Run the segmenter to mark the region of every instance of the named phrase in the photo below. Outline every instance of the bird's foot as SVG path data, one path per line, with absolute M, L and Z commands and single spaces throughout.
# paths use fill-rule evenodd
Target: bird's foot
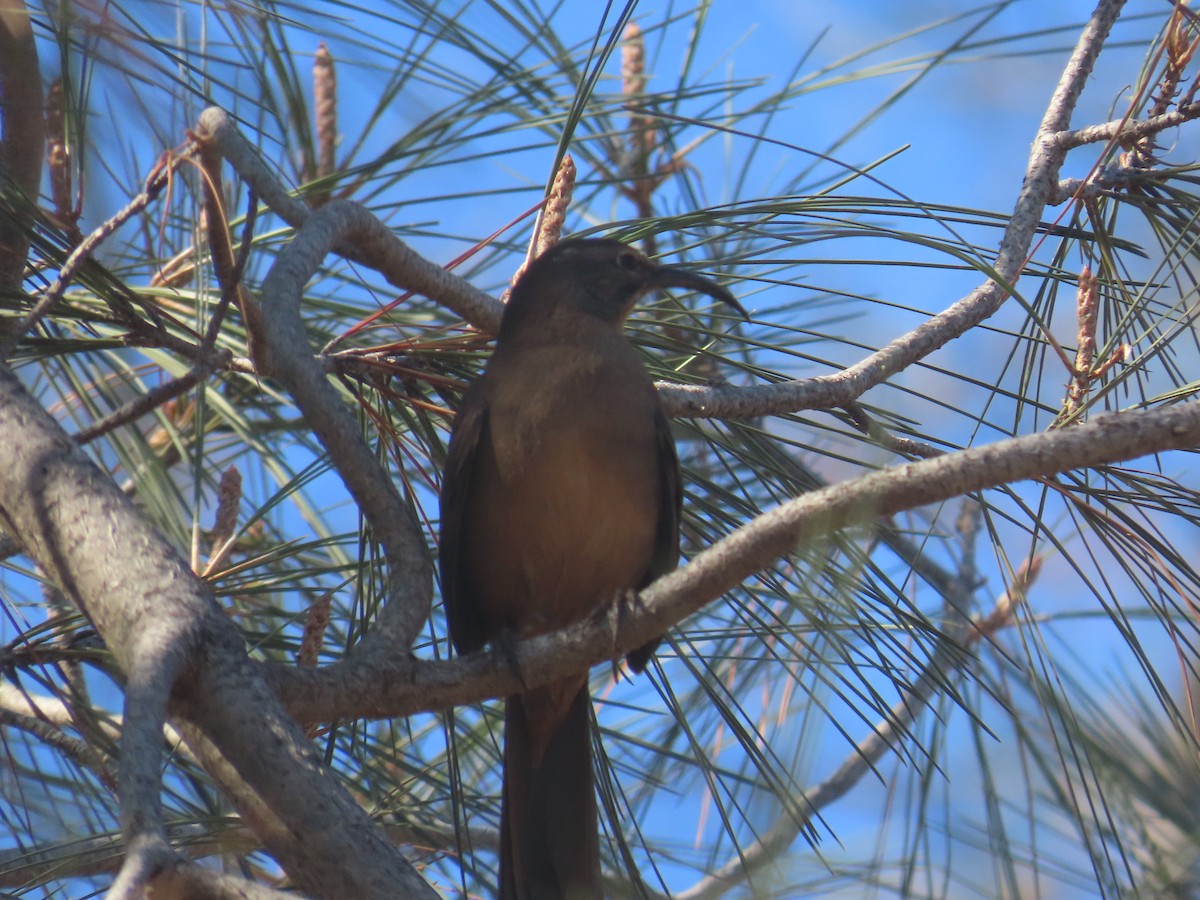
M 516 632 L 510 628 L 503 628 L 495 637 L 492 644 L 493 650 L 507 665 L 509 669 L 520 683 L 523 690 L 528 690 L 528 686 L 524 678 L 520 664 L 518 650 L 519 638 Z
M 615 643 L 620 625 L 629 616 L 635 616 L 646 610 L 639 591 L 630 589 L 621 591 L 617 596 L 613 605 L 615 611 L 613 637 Z M 662 638 L 655 638 L 650 642 L 627 653 L 625 657 L 629 668 L 636 674 L 640 674 L 648 664 Z
M 618 591 L 611 604 L 605 604 L 598 607 L 595 614 L 598 620 L 603 622 L 608 627 L 610 638 L 610 654 L 615 654 L 616 646 L 619 635 L 621 621 L 624 616 L 626 608 L 632 603 L 637 602 L 637 591 L 630 589 Z M 623 673 L 620 657 L 613 655 L 611 662 L 614 681 L 619 681 Z

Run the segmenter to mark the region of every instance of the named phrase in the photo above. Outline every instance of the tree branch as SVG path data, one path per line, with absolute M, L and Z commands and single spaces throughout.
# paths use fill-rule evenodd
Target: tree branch
M 319 361 L 314 357 L 301 315 L 300 300 L 306 284 L 335 246 L 350 244 L 357 246 L 381 245 L 395 239 L 379 220 L 354 202 L 338 200 L 328 202 L 310 216 L 275 261 L 263 283 L 261 310 L 265 330 L 261 338 L 265 356 L 258 361 L 263 374 L 273 376 L 284 384 L 327 451 L 330 459 L 385 551 L 388 565 L 388 600 L 367 644 L 360 644 L 357 652 L 403 653 L 409 648 L 428 616 L 432 601 L 432 565 L 422 531 L 411 507 L 399 496 L 389 476 L 369 447 L 342 396 L 331 386 Z
M 91 260 L 97 248 L 123 225 L 150 205 L 170 182 L 172 173 L 186 159 L 186 155 L 178 155 L 156 168 L 147 181 L 142 191 L 128 202 L 123 208 L 100 225 L 73 249 L 59 269 L 54 281 L 44 292 L 33 308 L 16 322 L 0 342 L 0 360 L 7 360 L 12 354 L 18 342 L 61 301 L 66 290 L 83 266 Z M 120 310 L 114 310 L 119 316 Z
M 802 802 L 807 814 L 798 818 L 789 812 L 782 813 L 759 839 L 739 850 L 737 856 L 702 878 L 690 888 L 672 895 L 678 900 L 710 900 L 721 896 L 744 882 L 748 876 L 773 862 L 789 847 L 817 813 L 845 795 L 891 750 L 895 749 L 914 722 L 947 681 L 948 673 L 962 667 L 969 646 L 994 632 L 996 623 L 1008 620 L 1016 598 L 1023 597 L 1038 572 L 1037 564 L 1027 564 L 1018 573 L 1017 580 L 998 599 L 988 616 L 960 621 L 941 632 L 929 659 L 912 685 L 892 707 L 886 717 L 852 748 L 842 763 L 827 779 L 803 792 Z
M 1167 450 L 1193 449 L 1200 444 L 1200 401 L 1189 401 L 1172 407 L 1101 415 L 1088 423 L 1007 440 L 890 468 L 805 494 L 759 516 L 644 590 L 636 610 L 620 610 L 617 604 L 595 616 L 561 631 L 521 641 L 515 646 L 523 678 L 516 678 L 506 656 L 482 652 L 448 662 L 395 658 L 375 661 L 372 666 L 331 666 L 316 670 L 271 668 L 269 677 L 297 719 L 315 722 L 362 717 L 394 717 L 470 703 L 539 686 L 641 646 L 804 543 L 890 515 L 976 491 L 1030 479 L 1045 478 L 1073 469 L 1108 465 Z
M 45 141 L 42 83 L 38 56 L 29 13 L 23 0 L 8 0 L 0 5 L 0 151 L 0 196 L 5 199 L 0 216 L 0 293 L 17 295 L 21 292 L 40 184 Z
M 993 316 L 1010 294 L 1020 277 L 1046 205 L 1056 195 L 1058 178 L 1070 144 L 1059 134 L 1069 127 L 1071 116 L 1105 40 L 1124 4 L 1124 0 L 1101 0 L 1085 28 L 1053 94 L 1036 137 L 1021 190 L 1003 237 L 989 280 L 940 313 L 843 371 L 813 378 L 768 385 L 739 386 L 694 386 L 658 383 L 660 394 L 669 415 L 695 417 L 755 417 L 810 409 L 847 406 L 868 391 Z
M 650 587 L 644 594 L 645 609 L 619 623 L 593 620 L 522 644 L 523 686 L 502 662 L 480 654 L 447 665 L 380 659 L 369 665 L 338 665 L 312 672 L 274 671 L 271 675 L 291 706 L 304 721 L 328 721 L 357 708 L 357 715 L 397 715 L 469 702 L 540 684 L 643 644 L 793 549 L 797 543 L 884 515 L 997 484 L 1189 445 L 1176 442 L 1171 431 L 1157 433 L 1160 443 L 1146 442 L 1147 433 L 1125 436 L 1130 444 L 1105 445 L 1111 435 L 1128 430 L 1128 423 L 1163 421 L 1200 434 L 1200 417 L 1194 404 L 1153 413 L 1132 413 L 1103 417 L 1082 428 L 1026 437 L 891 469 L 805 495 L 758 518 Z M 785 384 L 747 387 L 658 385 L 670 413 L 695 416 L 755 416 L 802 408 L 846 406 L 867 390 L 988 318 L 1001 306 L 1019 276 L 1048 199 L 1054 194 L 1066 150 L 1060 140 L 1105 40 L 1123 5 L 1122 0 L 1102 0 L 1085 28 L 1053 94 L 1035 140 L 1022 189 L 1002 239 L 992 279 L 929 321 L 843 372 Z M 1058 457 L 1041 448 L 1065 442 L 1071 443 Z M 1093 460 L 1099 450 L 1118 455 Z
M 332 249 L 345 258 L 380 272 L 389 283 L 402 289 L 414 291 L 441 302 L 468 321 L 485 331 L 494 334 L 498 329 L 502 306 L 497 300 L 480 291 L 458 276 L 424 259 L 391 233 L 383 224 L 375 220 L 377 226 L 353 240 L 335 244 Z M 257 150 L 244 138 L 222 108 L 211 107 L 202 113 L 195 131 L 196 139 L 217 149 L 269 208 L 295 228 L 299 230 L 314 212 L 285 188 L 265 164 Z
M 20 537 L 29 556 L 93 622 L 130 681 L 122 740 L 122 822 L 131 856 L 146 848 L 121 886 L 133 889 L 179 858 L 165 853 L 157 786 L 165 688 L 173 687 L 172 710 L 188 722 L 181 729 L 189 741 L 206 751 L 196 755 L 228 789 L 239 809 L 298 888 L 326 897 L 391 897 L 407 891 L 418 897 L 433 893 L 388 841 L 384 833 L 330 775 L 296 723 L 285 714 L 248 659 L 239 633 L 179 554 L 107 476 L 92 463 L 6 366 L 0 366 L 0 426 L 6 463 L 0 469 L 0 525 Z
M 1063 150 L 1070 150 L 1087 144 L 1116 141 L 1125 144 L 1142 138 L 1154 136 L 1165 130 L 1179 126 L 1200 117 L 1200 103 L 1194 102 L 1168 112 L 1138 120 L 1122 119 L 1085 127 L 1072 131 L 1063 131 L 1056 137 Z

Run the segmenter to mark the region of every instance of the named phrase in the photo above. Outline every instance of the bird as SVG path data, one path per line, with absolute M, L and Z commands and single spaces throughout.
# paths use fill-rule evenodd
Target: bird
M 565 239 L 533 260 L 514 285 L 502 316 L 494 351 L 482 374 L 467 388 L 452 424 L 440 495 L 439 572 L 450 639 L 460 656 L 492 646 L 511 649 L 517 640 L 554 631 L 585 618 L 676 567 L 680 556 L 681 477 L 668 421 L 639 353 L 623 334 L 624 321 L 641 298 L 666 287 L 700 291 L 746 314 L 727 288 L 688 270 L 656 263 L 631 246 L 613 239 Z M 499 879 L 502 900 L 589 900 L 602 896 L 598 819 L 592 756 L 592 710 L 586 669 L 571 676 L 506 697 Z M 647 664 L 658 640 L 626 656 L 631 668 L 639 673 Z

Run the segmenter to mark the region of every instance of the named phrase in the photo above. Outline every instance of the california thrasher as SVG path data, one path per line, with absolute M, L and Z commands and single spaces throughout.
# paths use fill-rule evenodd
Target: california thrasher
M 470 386 L 454 421 L 441 494 L 440 580 L 451 638 L 459 654 L 475 652 L 491 641 L 509 641 L 560 629 L 615 601 L 621 590 L 640 589 L 678 564 L 681 479 L 670 431 L 650 377 L 621 327 L 638 300 L 657 289 L 672 287 L 701 291 L 744 312 L 727 289 L 688 271 L 658 265 L 618 240 L 565 240 L 535 260 L 514 287 L 504 313 L 494 354 L 482 376 Z M 601 897 L 598 822 L 592 763 L 590 698 L 585 670 L 574 676 L 506 699 L 500 866 L 501 897 L 534 900 Z M 654 650 L 654 644 L 628 655 L 631 667 L 640 672 Z

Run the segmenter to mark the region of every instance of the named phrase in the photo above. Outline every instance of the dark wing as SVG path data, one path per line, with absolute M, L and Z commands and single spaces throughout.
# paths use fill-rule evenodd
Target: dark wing
M 659 475 L 658 512 L 654 551 L 650 568 L 639 588 L 645 587 L 657 578 L 675 569 L 680 558 L 680 528 L 682 497 L 682 484 L 674 442 L 668 421 L 660 406 L 655 409 L 655 434 Z M 639 673 L 645 668 L 661 639 L 656 639 L 648 644 L 629 653 L 626 658 L 632 670 Z
M 661 407 L 655 409 L 655 435 L 660 477 L 658 501 L 658 522 L 655 537 L 655 548 L 650 570 L 641 587 L 676 568 L 680 558 L 680 529 L 682 498 L 682 486 L 675 446 L 669 423 Z
M 479 447 L 487 440 L 488 408 L 484 393 L 477 382 L 467 391 L 452 428 L 440 497 L 440 523 L 439 564 L 444 610 L 452 642 L 460 655 L 480 649 L 491 636 L 486 621 L 478 607 L 466 545 L 466 526 L 471 503 L 472 487 Z

